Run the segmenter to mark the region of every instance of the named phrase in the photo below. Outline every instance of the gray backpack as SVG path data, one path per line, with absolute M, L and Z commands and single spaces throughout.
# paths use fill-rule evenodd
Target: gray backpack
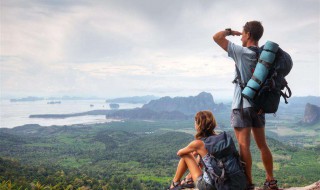
M 202 163 L 205 168 L 205 172 L 207 173 L 213 184 L 217 190 L 242 190 L 246 188 L 246 184 L 247 182 L 243 167 L 240 160 L 239 154 L 236 148 L 233 140 L 231 136 L 225 132 L 221 133 L 222 134 L 212 136 L 202 139 L 209 154 L 211 158 L 211 163 L 213 170 L 209 170 L 203 161 L 202 158 L 200 159 Z

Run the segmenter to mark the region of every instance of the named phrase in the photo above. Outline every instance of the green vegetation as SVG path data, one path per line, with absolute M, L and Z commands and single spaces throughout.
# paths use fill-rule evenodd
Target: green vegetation
M 41 127 L 29 126 L 10 130 L 6 129 L 0 129 L 0 189 L 105 189 L 164 189 L 169 183 L 174 174 L 178 160 L 176 153 L 179 149 L 185 146 L 193 139 L 192 132 L 194 128 L 193 120 L 185 121 L 130 121 L 91 125 L 55 126 L 45 128 Z M 320 149 L 317 145 L 310 148 L 296 147 L 285 144 L 277 140 L 269 138 L 268 142 L 274 154 L 275 166 L 275 175 L 279 181 L 281 186 L 287 187 L 308 185 L 318 180 L 320 175 Z M 253 172 L 255 183 L 260 184 L 264 182 L 265 176 L 261 162 L 259 152 L 252 142 L 253 161 Z M 228 122 L 226 118 L 218 118 L 220 130 L 227 130 Z

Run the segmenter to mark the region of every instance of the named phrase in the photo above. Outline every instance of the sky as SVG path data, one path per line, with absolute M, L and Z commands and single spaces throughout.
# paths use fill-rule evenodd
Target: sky
M 234 79 L 235 68 L 233 60 L 211 39 L 215 33 L 229 27 L 240 32 L 247 21 L 256 20 L 261 21 L 264 27 L 264 33 L 259 45 L 263 45 L 268 39 L 275 42 L 292 56 L 294 66 L 290 73 L 286 78 L 294 96 L 320 96 L 320 51 L 320 4 L 318 0 L 270 0 L 266 1 L 234 0 L 198 0 L 161 0 L 156 1 L 146 0 L 118 0 L 102 1 L 94 0 L 86 1 L 78 0 L 34 1 L 1 0 L 1 29 L 0 70 L 1 98 L 36 96 L 48 97 L 53 96 L 74 96 L 83 97 L 92 96 L 106 98 L 149 95 L 162 96 L 192 96 L 204 91 L 209 92 L 217 99 L 227 99 L 232 98 L 234 85 L 230 82 Z M 227 39 L 241 46 L 240 37 L 231 37 Z

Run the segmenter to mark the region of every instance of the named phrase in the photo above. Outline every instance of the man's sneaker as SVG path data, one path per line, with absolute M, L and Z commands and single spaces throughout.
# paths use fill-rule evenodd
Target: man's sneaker
M 277 180 L 270 180 L 272 181 L 267 181 L 264 183 L 263 190 L 279 190 L 278 186 L 277 185 Z

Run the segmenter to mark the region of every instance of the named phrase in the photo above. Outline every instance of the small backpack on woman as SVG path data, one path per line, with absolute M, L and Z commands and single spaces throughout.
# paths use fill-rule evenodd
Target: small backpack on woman
M 210 179 L 217 190 L 242 190 L 246 188 L 246 181 L 247 183 L 245 172 L 244 174 L 244 169 L 240 160 L 239 154 L 236 148 L 233 140 L 231 136 L 225 132 L 202 139 L 209 154 L 211 158 L 211 163 L 213 170 L 209 170 L 203 161 L 202 158 L 200 159 Z

